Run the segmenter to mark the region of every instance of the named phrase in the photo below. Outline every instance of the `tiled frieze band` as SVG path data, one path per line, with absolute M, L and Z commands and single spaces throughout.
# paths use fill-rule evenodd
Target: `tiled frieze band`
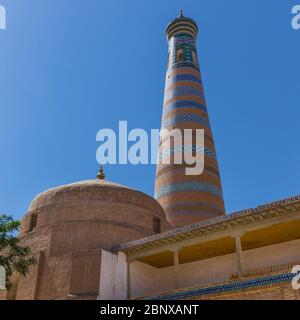
M 196 66 L 191 62 L 179 62 L 175 63 L 169 66 L 168 71 L 168 72 L 182 68 L 187 68 L 187 67 L 196 70 L 194 71 L 198 71 L 198 67 Z
M 183 36 L 179 36 L 175 38 L 175 45 L 178 45 L 187 44 L 191 46 L 194 46 L 195 42 L 193 38 L 191 36 L 181 35 Z
M 201 97 L 193 95 L 181 95 L 179 96 L 173 97 L 169 99 L 164 98 L 164 105 L 163 103 L 164 108 L 168 108 L 167 107 L 175 102 L 182 101 L 188 101 L 200 103 L 200 104 L 205 105 L 205 99 Z
M 163 186 L 158 189 L 155 195 L 155 199 L 159 199 L 171 193 L 180 192 L 207 192 L 212 194 L 220 198 L 222 198 L 222 191 L 217 187 L 208 183 L 204 182 L 200 182 L 196 181 L 192 182 L 193 181 L 189 182 L 176 183 Z
M 194 82 L 186 80 L 187 81 L 175 82 L 173 83 L 166 87 L 165 86 L 165 90 L 164 95 L 169 94 L 169 92 L 177 88 L 184 87 L 191 87 L 200 91 L 204 99 L 204 91 L 202 85 L 198 82 Z
M 177 87 L 172 90 L 167 91 L 165 94 L 165 99 L 166 101 L 175 97 L 182 96 L 194 96 L 202 98 L 204 98 L 203 92 L 200 90 L 196 88 L 194 88 L 190 86 L 180 86 L 182 87 Z
M 173 173 L 176 174 L 179 172 L 181 172 L 183 174 L 185 174 L 186 170 L 186 166 L 185 165 L 177 167 L 174 167 L 174 165 L 170 165 L 164 164 L 166 165 L 161 165 L 161 167 L 158 167 L 156 174 L 156 178 L 157 180 L 166 175 L 169 174 Z M 205 163 L 205 172 L 215 177 L 220 178 L 219 171 L 211 166 L 210 166 Z
M 202 84 L 202 80 L 198 77 L 194 75 L 190 74 L 177 74 L 167 79 L 166 83 L 166 87 L 167 87 L 172 84 L 178 82 L 188 81 L 195 82 L 201 84 Z
M 204 136 L 205 140 L 205 144 L 206 146 L 208 142 L 214 145 L 214 142 L 212 137 L 207 134 L 207 131 L 209 130 L 205 130 L 205 134 Z M 165 138 L 164 136 L 160 142 L 160 148 L 164 142 L 165 144 L 166 142 L 166 140 L 170 138 L 167 135 Z M 193 130 L 192 134 L 192 138 L 195 139 L 196 139 L 196 131 L 192 129 Z M 184 135 L 184 129 L 191 129 L 189 128 L 180 129 L 182 128 L 178 129 L 182 131 L 182 138 Z M 173 128 L 169 129 L 168 128 L 169 132 L 172 132 Z M 176 123 L 178 124 L 176 125 L 180 127 L 180 123 Z M 204 129 L 199 126 L 198 130 L 199 129 Z M 167 117 L 163 118 L 165 119 L 169 118 Z M 193 141 L 195 141 L 194 139 Z
M 163 151 L 161 150 L 159 155 L 159 159 L 162 160 L 166 157 L 178 152 L 191 152 L 189 153 L 195 152 L 201 154 L 203 154 L 214 159 L 216 159 L 216 154 L 211 150 L 207 148 L 200 147 L 199 145 L 181 145 L 173 147 Z
M 200 80 L 201 78 L 201 74 L 199 69 L 195 69 L 193 65 L 192 67 L 192 63 L 188 63 L 188 65 L 186 66 L 179 67 L 172 70 L 167 70 L 167 77 L 173 77 L 174 75 L 181 74 L 189 74 L 197 76 Z M 179 62 L 178 64 L 180 64 Z
M 176 114 L 175 116 L 171 117 L 165 119 L 162 124 L 162 128 L 166 129 L 179 123 L 188 122 L 198 123 L 199 124 L 204 126 L 205 127 L 210 128 L 209 120 L 206 118 L 202 117 L 199 115 L 190 113 L 188 114 L 184 113 L 186 114 Z
M 206 287 L 190 289 L 190 290 L 174 292 L 168 294 L 153 296 L 146 299 L 150 300 L 166 300 L 189 299 L 209 295 L 225 293 L 226 292 L 232 292 L 245 289 L 248 289 L 274 285 L 287 282 L 291 282 L 295 275 L 294 273 L 284 273 L 280 274 L 250 279 L 235 281 L 219 285 L 214 285 Z
M 197 102 L 189 100 L 184 100 L 180 101 L 177 101 L 164 108 L 164 114 L 166 114 L 173 110 L 180 108 L 196 108 L 202 110 L 202 111 L 207 112 L 207 110 L 205 104 L 201 104 Z

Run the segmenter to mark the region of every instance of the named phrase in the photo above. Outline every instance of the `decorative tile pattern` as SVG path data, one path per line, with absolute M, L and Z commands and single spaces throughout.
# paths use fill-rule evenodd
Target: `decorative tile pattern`
M 215 285 L 211 286 L 187 290 L 182 290 L 177 292 L 173 292 L 168 294 L 153 296 L 147 298 L 144 300 L 168 300 L 189 299 L 207 295 L 220 294 L 226 292 L 231 292 L 245 289 L 249 289 L 253 288 L 273 285 L 282 283 L 287 282 L 291 282 L 295 274 L 291 273 L 285 273 L 281 274 L 268 276 L 253 279 L 245 280 L 239 280 L 219 285 Z
M 197 114 L 186 113 L 184 114 L 176 114 L 175 116 L 168 118 L 167 118 L 163 121 L 162 128 L 164 128 L 166 129 L 170 127 L 174 126 L 179 123 L 183 123 L 188 122 L 197 123 L 202 125 L 208 128 L 210 128 L 209 120 Z
M 159 159 L 162 160 L 167 157 L 175 153 L 180 152 L 188 152 L 190 153 L 195 152 L 201 154 L 203 154 L 211 158 L 216 159 L 216 154 L 211 150 L 210 149 L 201 147 L 197 145 L 180 145 L 178 146 L 172 147 L 169 149 L 163 151 L 161 150 L 159 155 Z
M 191 68 L 195 70 L 199 70 L 198 67 L 197 67 L 191 62 L 179 62 L 175 63 L 173 65 L 169 66 L 168 71 L 170 71 L 181 68 L 186 67 Z
M 200 182 L 196 181 L 194 182 L 185 182 L 177 183 L 166 185 L 158 189 L 158 190 L 155 195 L 155 198 L 158 199 L 167 195 L 171 193 L 178 192 L 207 192 L 212 194 L 220 198 L 222 198 L 223 197 L 222 192 L 218 187 L 205 182 Z
M 198 77 L 194 75 L 190 74 L 178 74 L 174 76 L 167 79 L 166 83 L 166 87 L 167 87 L 172 84 L 175 83 L 179 82 L 188 81 L 194 82 L 202 84 L 202 80 Z
M 167 91 L 165 94 L 165 101 L 166 101 L 172 98 L 180 96 L 194 96 L 202 98 L 204 98 L 204 95 L 202 91 L 196 88 L 194 88 L 190 86 L 181 86 L 176 88 L 175 88 L 172 90 Z
M 188 62 L 193 64 L 194 65 L 192 57 L 192 51 L 196 52 L 195 46 L 195 42 L 193 38 L 189 35 L 185 34 L 181 34 L 180 36 L 179 34 L 174 37 L 171 38 L 169 42 L 169 65 L 170 67 L 179 62 Z M 179 49 L 181 52 L 181 56 L 179 61 L 177 55 Z
M 169 170 L 164 172 L 162 171 L 167 167 L 174 166 L 170 165 L 162 165 L 162 169 L 157 171 L 156 179 L 159 179 L 165 176 L 165 175 L 173 173 L 176 174 L 179 172 L 185 174 L 185 172 L 186 168 L 173 168 L 173 170 Z M 209 173 L 208 174 L 213 176 L 217 178 L 219 178 L 219 176 L 218 171 L 214 168 L 210 166 L 206 166 L 205 169 L 205 173 Z
M 206 106 L 197 102 L 188 100 L 180 100 L 182 101 L 177 101 L 169 105 L 164 108 L 164 114 L 166 114 L 173 110 L 175 110 L 179 108 L 196 108 L 201 110 L 205 112 L 207 112 Z
M 205 140 L 205 145 L 208 142 L 212 144 L 213 145 L 214 145 L 214 141 L 212 137 L 211 137 L 207 134 L 207 130 L 206 129 L 204 134 Z M 196 137 L 196 131 L 194 130 L 192 130 L 192 135 L 194 140 Z M 170 138 L 168 136 L 164 136 L 161 142 L 161 143 L 166 140 Z M 195 129 L 203 129 L 200 125 L 196 128 L 196 127 L 195 125 Z M 167 115 L 169 114 L 165 115 L 164 119 L 168 119 L 169 115 Z M 188 129 L 189 128 L 184 128 L 184 129 Z M 182 130 L 183 130 L 183 129 L 179 129 Z M 172 127 L 171 129 L 173 129 Z M 168 130 L 170 130 L 169 128 Z
M 184 36 L 179 36 L 175 38 L 175 43 L 176 47 L 178 45 L 187 44 L 191 46 L 194 46 L 195 42 L 193 38 L 192 37 L 187 35 L 182 35 Z

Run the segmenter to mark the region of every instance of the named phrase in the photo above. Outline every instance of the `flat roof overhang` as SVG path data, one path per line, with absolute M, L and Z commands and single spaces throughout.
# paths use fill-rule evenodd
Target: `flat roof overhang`
M 174 258 L 173 251 L 178 249 L 179 264 L 182 264 L 207 259 L 236 252 L 235 241 L 235 237 L 240 237 L 243 251 L 254 249 L 296 239 L 300 239 L 300 197 L 294 197 L 292 201 L 285 200 L 271 205 L 261 206 L 256 209 L 251 209 L 225 216 L 218 219 L 213 219 L 201 222 L 189 226 L 168 231 L 159 235 L 152 236 L 119 246 L 118 250 L 126 254 L 128 261 L 138 261 L 158 268 L 162 268 L 174 265 Z

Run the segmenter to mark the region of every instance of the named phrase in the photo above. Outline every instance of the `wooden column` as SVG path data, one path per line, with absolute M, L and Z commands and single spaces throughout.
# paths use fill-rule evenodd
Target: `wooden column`
M 130 299 L 131 297 L 131 280 L 130 267 L 131 261 L 127 260 L 127 299 Z
M 173 249 L 174 265 L 174 287 L 175 289 L 179 289 L 180 288 L 179 275 L 179 258 L 178 253 L 179 249 L 175 249 L 174 251 Z
M 238 236 L 236 237 L 235 238 L 236 253 L 237 263 L 237 268 L 238 274 L 241 278 L 244 274 L 244 273 L 242 261 L 242 253 L 241 238 L 242 237 Z

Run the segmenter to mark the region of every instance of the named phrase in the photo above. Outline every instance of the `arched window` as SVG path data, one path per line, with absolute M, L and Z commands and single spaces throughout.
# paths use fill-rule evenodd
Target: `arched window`
M 35 227 L 36 227 L 37 223 L 37 213 L 32 213 L 30 217 L 29 227 L 28 232 L 32 232 Z
M 156 217 L 153 217 L 153 231 L 156 235 L 157 234 L 161 233 L 161 222 L 160 218 Z
M 167 68 L 169 68 L 170 64 L 170 56 L 171 56 L 169 51 L 168 55 Z
M 176 62 L 182 62 L 184 59 L 183 49 L 178 49 L 176 55 Z

